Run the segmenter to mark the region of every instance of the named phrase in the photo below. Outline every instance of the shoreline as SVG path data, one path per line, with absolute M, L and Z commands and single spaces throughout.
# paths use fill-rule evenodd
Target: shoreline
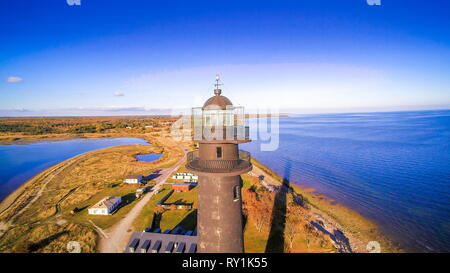
M 139 137 L 153 145 L 122 145 L 98 149 L 74 156 L 58 163 L 38 173 L 32 178 L 27 180 L 1 202 L 0 225 L 0 252 L 27 252 L 27 245 L 40 242 L 57 231 L 71 230 L 62 240 L 55 241 L 36 252 L 65 252 L 64 240 L 78 240 L 83 242 L 83 252 L 95 252 L 98 246 L 96 242 L 101 235 L 93 228 L 91 223 L 85 219 L 85 206 L 95 203 L 106 195 L 117 194 L 131 198 L 135 191 L 133 186 L 116 187 L 111 185 L 122 179 L 124 171 L 148 175 L 156 169 L 173 165 L 174 161 L 180 158 L 182 151 L 171 141 L 165 142 L 163 137 L 152 137 L 148 135 L 139 135 L 134 134 L 133 137 Z M 100 227 L 104 228 L 118 220 L 128 212 L 136 203 L 131 201 L 130 205 L 125 207 L 111 218 L 106 219 L 93 219 Z M 161 159 L 150 162 L 136 160 L 136 155 L 148 153 L 162 153 Z M 70 212 L 77 208 L 83 208 L 84 213 L 74 215 Z
M 394 246 L 393 240 L 380 232 L 380 228 L 369 219 L 361 215 L 356 211 L 344 205 L 337 203 L 323 194 L 319 193 L 314 189 L 301 186 L 290 181 L 292 183 L 289 187 L 302 196 L 310 206 L 313 214 L 318 216 L 327 228 L 341 230 L 346 234 L 349 239 L 353 249 L 357 252 L 367 252 L 365 247 L 370 238 L 374 238 L 378 239 L 388 252 L 400 252 L 403 250 Z M 76 161 L 81 157 L 97 150 L 92 151 L 80 154 L 58 163 L 38 173 L 23 183 L 4 199 L 0 203 L 0 215 L 9 210 L 14 204 L 26 191 L 28 187 L 38 180 L 43 179 L 58 169 L 61 165 L 67 165 L 67 162 Z M 11 142 L 8 144 L 27 144 L 42 141 L 53 141 L 75 139 L 103 138 L 134 137 L 142 139 L 149 143 L 151 136 L 142 134 L 135 134 L 114 134 L 100 135 L 96 134 L 82 135 L 67 135 L 63 137 L 28 138 L 26 142 L 17 143 Z M 254 166 L 262 171 L 272 178 L 275 185 L 280 186 L 283 180 L 281 176 L 267 166 L 252 158 L 252 162 Z M 355 219 L 357 223 L 351 224 Z M 152 140 L 156 143 L 156 139 Z M 165 156 L 163 155 L 160 160 Z
M 318 219 L 322 220 L 328 228 L 326 229 L 332 229 L 336 228 L 344 232 L 348 237 L 351 247 L 358 252 L 369 252 L 368 243 L 374 241 L 380 242 L 381 247 L 381 252 L 395 252 L 405 252 L 405 249 L 399 246 L 395 239 L 387 235 L 382 231 L 381 227 L 372 220 L 362 215 L 357 211 L 332 199 L 313 188 L 307 187 L 297 184 L 293 181 L 289 181 L 289 188 L 292 188 L 294 192 L 300 195 L 306 203 L 310 205 L 313 213 L 319 215 Z M 256 168 L 261 170 L 273 178 L 272 186 L 282 186 L 283 182 L 283 178 L 269 167 L 258 161 L 255 157 L 251 157 L 252 163 Z M 355 221 L 357 223 L 351 223 Z
M 130 134 L 118 133 L 101 135 L 96 133 L 89 134 L 85 133 L 86 134 L 68 134 L 53 136 L 55 135 L 29 135 L 31 136 L 25 135 L 12 137 L 8 136 L 0 136 L 0 145 L 25 145 L 34 143 L 38 142 L 51 141 L 61 141 L 75 139 L 89 139 L 112 138 L 139 138 L 144 140 L 150 144 L 146 138 L 147 137 L 153 137 L 149 134 L 140 134 L 134 133 Z
M 0 217 L 4 211 L 8 210 L 13 204 L 24 192 L 27 186 L 30 186 L 36 179 L 40 179 L 48 173 L 53 171 L 58 168 L 62 164 L 67 164 L 68 161 L 75 160 L 82 156 L 92 152 L 107 148 L 98 149 L 82 153 L 61 161 L 37 173 L 22 183 L 2 200 L 0 200 Z M 71 135 L 63 138 L 58 137 L 35 138 L 29 139 L 23 142 L 2 142 L 0 139 L 0 145 L 26 145 L 34 143 L 49 141 L 49 142 L 82 139 L 90 139 L 113 138 L 138 138 L 144 140 L 147 144 L 137 144 L 140 145 L 153 145 L 148 138 L 149 136 L 112 136 L 108 135 L 104 136 L 92 136 L 94 135 L 84 136 Z M 163 159 L 165 153 L 161 153 L 161 157 L 157 161 Z M 151 162 L 139 161 L 146 163 L 153 163 Z M 138 152 L 135 156 L 140 155 Z M 117 147 L 116 145 L 111 147 Z

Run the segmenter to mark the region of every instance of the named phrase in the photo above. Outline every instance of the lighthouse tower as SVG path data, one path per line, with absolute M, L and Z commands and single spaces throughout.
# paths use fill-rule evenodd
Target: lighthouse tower
M 243 107 L 235 107 L 227 97 L 221 95 L 220 82 L 219 76 L 216 76 L 214 95 L 205 102 L 203 107 L 192 108 L 194 135 L 194 140 L 198 142 L 199 149 L 188 154 L 187 169 L 198 175 L 198 207 L 197 218 L 198 240 L 198 251 L 202 253 L 243 253 L 242 208 L 240 174 L 248 172 L 253 168 L 250 162 L 250 155 L 246 152 L 239 150 L 238 144 L 250 141 L 248 128 L 245 124 Z

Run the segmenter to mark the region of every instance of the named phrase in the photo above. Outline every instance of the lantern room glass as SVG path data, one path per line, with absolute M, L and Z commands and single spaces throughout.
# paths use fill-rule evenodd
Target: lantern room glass
M 230 105 L 225 108 L 227 109 L 206 109 L 199 107 L 192 108 L 192 115 L 193 125 L 194 139 L 199 140 L 201 139 L 205 129 L 220 130 L 227 133 L 226 135 L 226 139 L 230 138 L 235 139 L 238 137 L 238 139 L 244 138 L 247 134 L 245 128 L 245 122 L 244 107 L 235 107 Z

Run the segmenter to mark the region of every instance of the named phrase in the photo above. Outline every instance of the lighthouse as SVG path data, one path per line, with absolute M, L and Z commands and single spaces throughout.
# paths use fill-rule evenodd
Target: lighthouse
M 206 101 L 202 107 L 192 108 L 194 140 L 198 143 L 198 149 L 189 153 L 186 167 L 190 171 L 198 175 L 198 204 L 197 219 L 198 241 L 198 251 L 202 253 L 243 253 L 242 209 L 241 190 L 241 174 L 249 172 L 252 168 L 250 161 L 250 155 L 246 152 L 239 149 L 239 144 L 250 142 L 248 128 L 245 124 L 244 108 L 234 106 L 228 98 L 222 95 L 221 85 L 219 76 L 216 76 L 216 82 L 213 96 Z

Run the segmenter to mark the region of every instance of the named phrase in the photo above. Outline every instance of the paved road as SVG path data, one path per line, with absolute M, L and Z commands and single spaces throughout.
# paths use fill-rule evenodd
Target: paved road
M 102 253 L 121 253 L 123 252 L 130 237 L 132 233 L 132 225 L 134 221 L 139 215 L 141 211 L 144 207 L 150 200 L 153 195 L 158 191 L 165 182 L 171 173 L 178 169 L 182 163 L 186 161 L 186 151 L 183 158 L 179 161 L 173 166 L 169 168 L 162 170 L 161 173 L 162 175 L 156 178 L 156 185 L 153 187 L 152 192 L 146 194 L 130 211 L 124 218 L 110 228 L 107 232 L 103 232 L 104 235 L 101 238 L 99 245 L 99 251 Z M 183 146 L 178 145 L 184 152 L 185 150 Z

